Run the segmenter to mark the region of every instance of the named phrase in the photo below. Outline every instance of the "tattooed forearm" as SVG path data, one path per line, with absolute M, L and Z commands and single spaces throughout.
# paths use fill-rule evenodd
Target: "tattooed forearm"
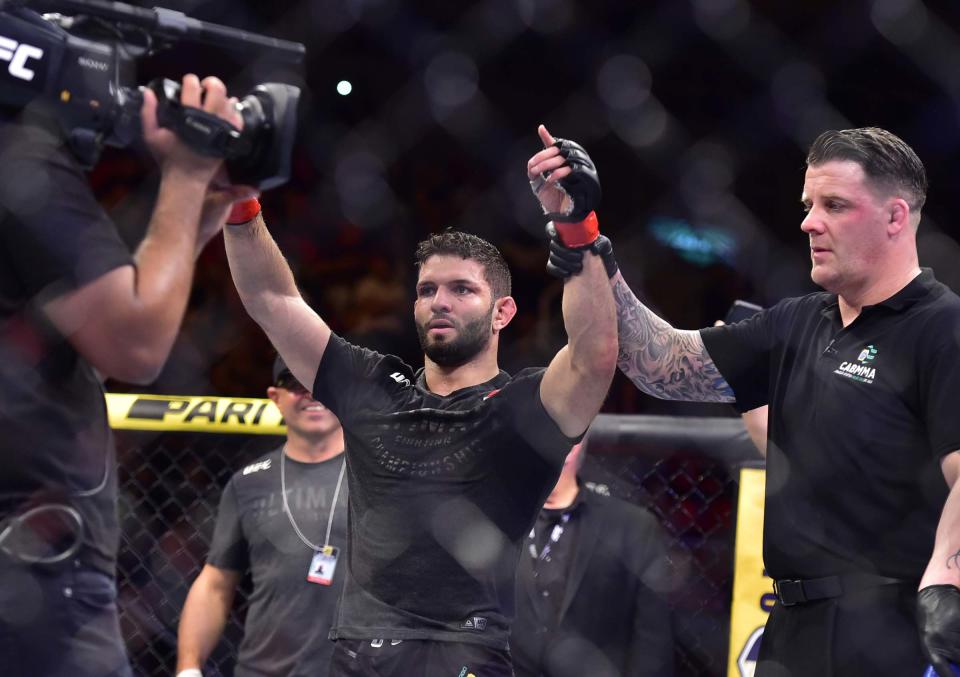
M 613 291 L 617 307 L 619 340 L 618 366 L 641 391 L 662 399 L 710 402 L 732 402 L 736 397 L 708 355 L 698 331 L 685 331 L 675 329 L 644 306 L 631 291 L 619 274 L 614 279 Z

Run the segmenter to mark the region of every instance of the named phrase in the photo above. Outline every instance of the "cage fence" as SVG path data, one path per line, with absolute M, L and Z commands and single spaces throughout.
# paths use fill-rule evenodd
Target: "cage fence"
M 668 596 L 672 612 L 676 674 L 680 677 L 719 677 L 725 673 L 731 596 L 738 466 L 757 459 L 739 419 L 600 415 L 590 432 L 588 457 L 581 477 L 601 491 L 644 507 L 657 517 L 669 542 L 671 577 Z M 233 472 L 282 443 L 282 436 L 208 432 L 119 430 L 117 434 L 122 535 L 118 566 L 121 624 L 135 674 L 149 676 L 171 675 L 175 668 L 177 623 L 188 589 L 203 566 L 213 530 L 221 490 Z M 204 668 L 206 675 L 230 677 L 233 673 L 249 591 L 249 579 L 242 583 L 222 638 Z

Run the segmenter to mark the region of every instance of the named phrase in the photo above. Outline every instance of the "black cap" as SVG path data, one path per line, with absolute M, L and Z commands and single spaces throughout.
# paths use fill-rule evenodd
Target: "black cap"
M 294 379 L 293 375 L 279 354 L 278 354 L 274 362 L 272 373 L 273 381 L 273 385 L 279 385 L 281 380 Z

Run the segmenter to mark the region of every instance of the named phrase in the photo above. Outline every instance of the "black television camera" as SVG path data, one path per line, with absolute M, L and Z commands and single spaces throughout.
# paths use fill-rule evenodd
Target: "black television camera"
M 209 44 L 225 50 L 269 52 L 271 58 L 298 64 L 306 51 L 302 44 L 280 40 L 186 17 L 183 13 L 162 8 L 146 9 L 104 0 L 0 0 L 0 107 L 17 112 L 29 105 L 58 121 L 79 161 L 89 168 L 95 164 L 104 145 L 123 148 L 140 137 L 141 90 L 134 85 L 134 60 L 183 40 Z M 244 122 L 242 132 L 216 116 L 179 104 L 179 83 L 158 78 L 147 85 L 158 95 L 158 124 L 171 129 L 198 153 L 224 158 L 230 182 L 268 189 L 288 181 L 291 155 L 296 129 L 296 110 L 300 89 L 280 82 L 260 84 L 240 100 L 239 109 Z M 72 15 L 38 13 L 45 10 L 66 11 Z

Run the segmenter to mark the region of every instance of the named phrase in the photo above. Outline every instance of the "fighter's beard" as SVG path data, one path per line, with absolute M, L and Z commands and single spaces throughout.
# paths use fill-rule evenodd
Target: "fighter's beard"
M 426 325 L 417 324 L 418 337 L 422 350 L 428 358 L 439 366 L 448 367 L 456 367 L 465 364 L 471 360 L 484 349 L 490 339 L 492 314 L 485 317 L 481 317 L 465 324 L 457 337 L 451 340 L 439 341 L 430 339 Z

